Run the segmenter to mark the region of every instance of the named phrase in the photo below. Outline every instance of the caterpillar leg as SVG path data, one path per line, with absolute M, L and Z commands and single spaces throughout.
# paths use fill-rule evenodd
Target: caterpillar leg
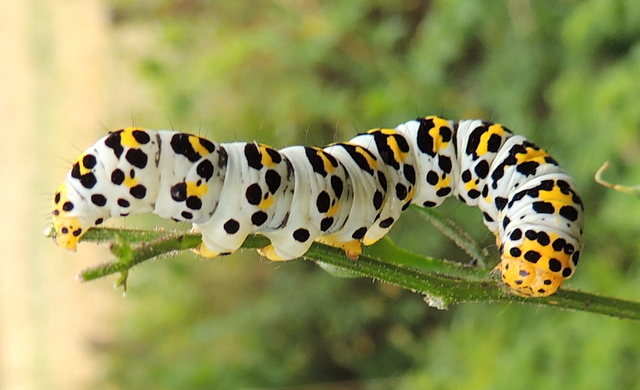
M 362 253 L 362 249 L 359 240 L 353 240 L 346 242 L 340 242 L 331 240 L 326 237 L 316 239 L 316 241 L 333 247 L 339 248 L 344 250 L 347 257 L 355 261 Z M 288 261 L 293 259 L 291 258 L 285 258 L 278 254 L 277 248 L 273 245 L 268 245 L 258 250 L 258 253 L 272 261 Z
M 314 231 L 309 231 L 305 229 L 286 229 L 274 232 L 264 233 L 262 234 L 271 240 L 271 244 L 259 249 L 258 253 L 272 261 L 286 261 L 295 259 L 301 257 L 307 252 L 318 232 Z
M 362 240 L 362 244 L 363 244 L 366 246 L 370 246 L 379 241 L 381 237 L 370 238 L 366 237 Z
M 333 247 L 342 249 L 345 251 L 345 255 L 350 259 L 355 260 L 362 254 L 362 249 L 361 244 L 359 240 L 351 240 L 346 242 L 337 240 L 330 235 L 326 236 L 322 236 L 316 239 L 316 241 Z
M 203 243 L 202 243 L 192 250 L 195 254 L 199 255 L 206 258 L 211 258 L 219 256 L 222 253 L 214 251 L 213 251 L 206 247 L 207 246 Z
M 280 256 L 277 252 L 275 248 L 272 244 L 269 245 L 259 249 L 257 251 L 260 255 L 265 257 L 272 261 L 287 261 L 292 259 L 286 259 Z

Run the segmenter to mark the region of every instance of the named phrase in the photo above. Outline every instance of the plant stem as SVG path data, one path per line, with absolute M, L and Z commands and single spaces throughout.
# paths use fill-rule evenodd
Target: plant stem
M 552 296 L 544 298 L 528 298 L 511 295 L 497 280 L 491 279 L 488 272 L 438 259 L 426 258 L 426 263 L 430 264 L 427 271 L 400 264 L 416 264 L 419 256 L 412 254 L 413 258 L 406 260 L 402 251 L 395 251 L 397 257 L 392 263 L 367 256 L 361 256 L 355 261 L 345 257 L 341 250 L 320 244 L 314 243 L 304 257 L 309 260 L 329 265 L 353 275 L 370 278 L 383 282 L 394 284 L 425 296 L 425 301 L 431 306 L 444 309 L 453 304 L 469 302 L 514 302 L 590 312 L 628 319 L 640 320 L 640 303 L 609 297 L 604 297 L 588 293 L 565 289 L 560 290 Z M 122 284 L 126 279 L 126 273 L 133 267 L 149 259 L 175 254 L 176 252 L 194 248 L 202 242 L 199 234 L 100 228 L 93 228 L 83 237 L 83 241 L 103 242 L 108 241 L 112 242 L 112 252 L 117 256 L 116 260 L 81 271 L 79 279 L 83 281 L 92 280 L 116 273 L 124 273 Z M 261 236 L 249 236 L 242 247 L 246 249 L 256 249 L 268 245 L 268 240 Z

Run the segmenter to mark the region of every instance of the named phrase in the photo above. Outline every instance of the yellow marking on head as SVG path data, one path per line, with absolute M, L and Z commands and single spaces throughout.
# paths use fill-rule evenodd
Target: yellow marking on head
M 74 251 L 77 249 L 77 244 L 80 239 L 88 229 L 83 229 L 80 220 L 75 217 L 65 217 L 61 218 L 54 218 L 53 224 L 56 232 L 56 243 L 62 248 Z
M 124 129 L 123 130 L 121 134 L 121 145 L 124 147 L 137 148 L 141 145 L 140 144 L 135 138 L 133 135 L 134 130 L 135 131 L 144 131 L 144 129 L 136 127 L 128 127 Z
M 525 260 L 521 260 L 505 259 L 504 257 L 500 265 L 502 280 L 511 288 L 511 292 L 518 296 L 544 297 L 555 293 L 562 283 L 564 278 L 560 275 L 537 268 L 535 265 Z
M 542 245 L 536 240 L 531 240 L 525 237 L 522 243 L 516 247 L 520 250 L 521 255 L 517 257 L 513 257 L 510 253 L 511 248 L 507 243 L 502 256 L 501 270 L 503 281 L 508 284 L 517 295 L 528 296 L 547 296 L 553 294 L 566 278 L 571 277 L 573 273 L 566 277 L 561 274 L 566 267 L 573 271 L 573 263 L 571 261 L 571 255 L 567 255 L 563 249 L 557 251 L 553 249 L 553 242 L 561 236 L 556 234 L 553 233 L 549 234 L 550 243 L 547 245 Z M 535 263 L 525 260 L 525 254 L 530 251 L 536 252 L 541 256 Z M 559 261 L 561 265 L 561 269 L 557 271 L 550 270 L 550 264 L 551 258 Z
M 209 154 L 209 150 L 202 145 L 200 137 L 192 135 L 189 135 L 188 139 L 191 145 L 196 152 L 201 156 L 205 156 Z
M 191 181 L 187 181 L 186 183 L 187 191 L 187 196 L 195 196 L 199 198 L 201 198 L 208 193 L 208 186 L 207 184 L 203 182 L 199 184 L 196 182 Z

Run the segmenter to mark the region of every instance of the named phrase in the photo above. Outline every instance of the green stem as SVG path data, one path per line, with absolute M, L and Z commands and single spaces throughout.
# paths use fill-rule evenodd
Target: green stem
M 402 267 L 414 268 L 427 273 L 437 273 L 474 280 L 485 280 L 489 279 L 488 272 L 482 267 L 471 264 L 463 264 L 456 262 L 416 254 L 408 251 L 394 244 L 391 239 L 387 236 L 382 239 L 370 247 L 365 248 L 365 254 L 375 254 L 376 259 L 384 259 L 385 263 L 393 264 Z
M 399 257 L 392 263 L 375 259 L 368 256 L 360 256 L 356 261 L 346 258 L 340 250 L 315 242 L 305 255 L 306 259 L 329 265 L 353 275 L 371 278 L 380 281 L 397 285 L 406 289 L 425 295 L 425 300 L 429 305 L 442 309 L 454 304 L 469 302 L 514 302 L 589 312 L 636 320 L 640 320 L 640 303 L 571 290 L 563 289 L 550 297 L 542 298 L 526 298 L 512 295 L 486 272 L 440 260 L 427 258 L 426 263 L 433 263 L 429 270 L 417 269 L 400 264 L 416 263 L 416 258 L 407 261 L 401 251 L 395 252 Z M 83 237 L 83 241 L 112 242 L 112 252 L 117 256 L 117 260 L 84 270 L 80 274 L 80 279 L 84 281 L 92 280 L 116 273 L 123 273 L 122 283 L 124 283 L 128 270 L 144 261 L 180 251 L 193 248 L 201 243 L 200 235 L 188 233 L 147 232 L 149 231 L 94 228 Z M 246 249 L 256 249 L 268 244 L 268 240 L 260 236 L 249 236 L 242 247 Z M 151 238 L 149 242 L 144 242 L 143 237 Z M 438 261 L 443 266 L 435 266 Z

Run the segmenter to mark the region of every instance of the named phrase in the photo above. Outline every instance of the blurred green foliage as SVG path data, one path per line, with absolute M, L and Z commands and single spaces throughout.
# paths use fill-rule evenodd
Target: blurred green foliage
M 375 0 L 326 1 L 308 0 L 242 1 L 175 0 L 151 1 L 112 0 L 114 32 L 135 28 L 147 35 L 144 46 L 121 49 L 122 61 L 130 61 L 155 94 L 144 115 L 134 114 L 138 125 L 166 129 L 168 117 L 179 130 L 198 132 L 219 141 L 256 139 L 279 146 L 301 143 L 322 145 L 374 127 L 391 127 L 420 115 L 436 114 L 452 118 L 478 117 L 498 121 L 549 150 L 575 179 L 587 208 L 586 247 L 572 287 L 636 300 L 640 299 L 638 200 L 594 184 L 593 175 L 604 160 L 612 161 L 606 180 L 633 185 L 640 181 L 640 7 L 632 0 L 393 1 Z M 334 278 L 306 261 L 274 264 L 259 260 L 256 254 L 240 255 L 198 262 L 191 255 L 134 270 L 129 286 L 129 314 L 114 327 L 117 341 L 104 347 L 108 381 L 119 388 L 190 389 L 278 388 L 323 389 L 510 388 L 587 389 L 640 387 L 640 325 L 587 314 L 511 305 L 465 305 L 443 313 L 427 307 L 418 295 L 367 280 Z M 429 255 L 467 261 L 443 236 L 413 215 L 406 215 L 390 235 L 403 246 Z M 476 210 L 451 201 L 442 210 L 489 247 L 493 243 Z

